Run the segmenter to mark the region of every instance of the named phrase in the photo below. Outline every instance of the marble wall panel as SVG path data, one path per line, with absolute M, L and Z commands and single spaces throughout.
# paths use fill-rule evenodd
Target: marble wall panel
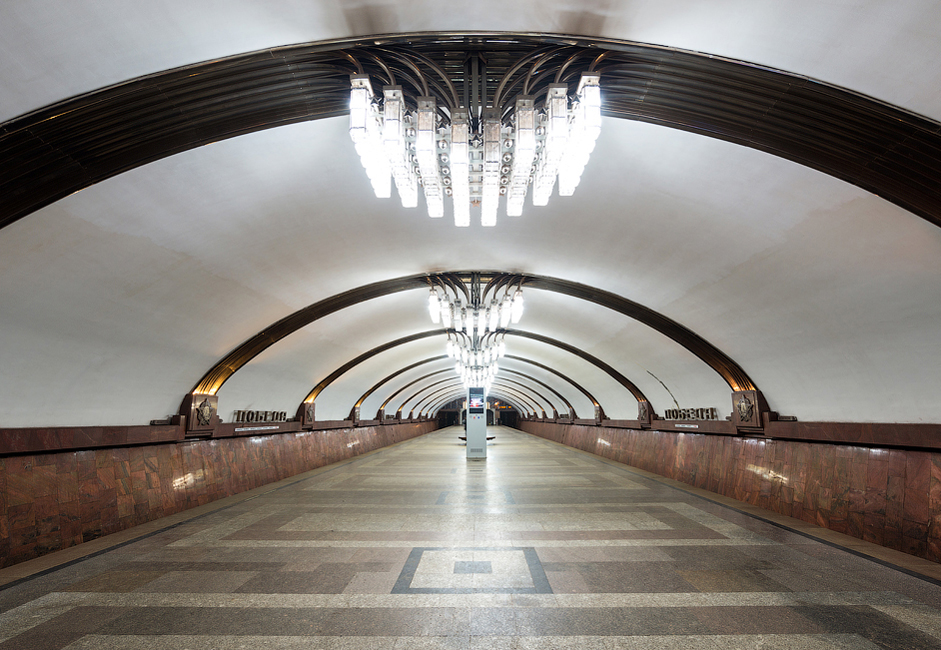
M 434 421 L 316 431 L 294 432 L 264 436 L 199 440 L 143 446 L 33 454 L 0 458 L 0 568 L 232 495 L 430 432 L 438 426 Z
M 751 504 L 937 562 L 941 562 L 941 453 L 810 442 L 584 426 L 522 420 L 520 428 L 529 433 Z

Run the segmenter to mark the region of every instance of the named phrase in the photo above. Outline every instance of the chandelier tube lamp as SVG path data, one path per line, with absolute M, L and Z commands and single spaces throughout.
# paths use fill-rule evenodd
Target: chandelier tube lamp
M 491 280 L 486 287 L 481 287 L 481 273 L 473 273 L 467 282 L 460 280 L 445 281 L 439 277 L 428 278 L 431 285 L 428 301 L 429 313 L 434 324 L 441 324 L 447 332 L 446 355 L 455 362 L 455 371 L 466 387 L 481 386 L 488 390 L 499 370 L 498 361 L 506 355 L 505 333 L 507 324 L 519 322 L 523 308 L 522 279 L 517 276 L 504 276 Z
M 484 57 L 470 51 L 462 68 L 441 64 L 415 55 L 385 50 L 371 55 L 380 63 L 387 83 L 378 95 L 362 65 L 350 56 L 360 71 L 350 75 L 349 132 L 377 198 L 390 198 L 393 183 L 404 208 L 417 207 L 420 188 L 430 218 L 444 217 L 446 197 L 450 195 L 455 226 L 469 227 L 472 207 L 480 207 L 480 224 L 486 228 L 496 225 L 501 197 L 506 199 L 506 215 L 520 217 L 531 185 L 533 206 L 546 206 L 558 181 L 559 196 L 573 195 L 600 134 L 602 101 L 599 72 L 594 69 L 601 57 L 583 62 L 581 71 L 576 71 L 571 58 L 564 59 L 562 50 L 527 57 L 510 66 L 497 83 L 487 76 Z M 399 69 L 409 86 L 397 85 L 394 70 Z

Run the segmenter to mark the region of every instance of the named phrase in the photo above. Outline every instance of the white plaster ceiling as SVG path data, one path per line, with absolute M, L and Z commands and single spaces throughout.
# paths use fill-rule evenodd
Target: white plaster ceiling
M 137 168 L 52 204 L 0 231 L 0 426 L 142 424 L 176 411 L 183 396 L 217 360 L 249 337 L 304 306 L 364 284 L 423 272 L 483 269 L 544 275 L 592 285 L 645 305 L 688 327 L 740 363 L 778 411 L 808 420 L 941 422 L 941 345 L 941 229 L 854 186 L 773 156 L 712 139 L 641 123 L 608 119 L 577 194 L 513 219 L 501 216 L 496 229 L 463 229 L 373 197 L 340 117 L 263 131 L 202 147 Z M 572 33 L 628 39 L 736 58 L 841 85 L 937 119 L 941 116 L 941 40 L 935 36 L 941 13 L 937 3 L 599 2 L 442 3 L 202 2 L 168 0 L 135 5 L 107 0 L 37 1 L 0 3 L 0 120 L 112 83 L 186 64 L 280 45 L 373 33 L 448 29 Z M 219 392 L 221 414 L 244 408 L 294 411 L 300 398 L 334 369 L 375 345 L 430 327 L 420 290 L 371 301 L 326 317 L 273 346 L 233 376 Z M 634 381 L 660 412 L 675 405 L 660 380 L 684 407 L 716 406 L 723 415 L 730 411 L 729 388 L 720 377 L 680 346 L 620 314 L 570 298 L 531 289 L 521 328 L 569 342 L 604 360 Z M 317 400 L 318 419 L 339 419 L 380 378 L 423 357 L 441 354 L 440 336 L 380 354 L 334 382 Z M 590 364 L 546 345 L 510 337 L 510 353 L 525 355 L 571 376 L 596 396 L 610 417 L 632 418 L 636 407 L 628 392 Z M 558 378 L 523 363 L 512 365 L 563 392 L 584 418 L 592 415 L 586 398 Z M 436 367 L 428 364 L 389 383 L 389 392 Z M 387 393 L 367 399 L 362 413 L 370 418 Z

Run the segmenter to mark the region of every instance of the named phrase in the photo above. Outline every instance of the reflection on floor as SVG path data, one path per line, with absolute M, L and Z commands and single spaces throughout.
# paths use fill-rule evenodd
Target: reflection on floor
M 941 587 L 649 479 L 641 473 L 510 429 L 497 428 L 485 462 L 467 462 L 455 427 L 257 490 L 254 498 L 220 502 L 204 514 L 91 557 L 0 587 L 0 649 L 127 649 L 328 648 L 578 649 L 650 648 L 717 649 L 790 648 L 941 648 Z

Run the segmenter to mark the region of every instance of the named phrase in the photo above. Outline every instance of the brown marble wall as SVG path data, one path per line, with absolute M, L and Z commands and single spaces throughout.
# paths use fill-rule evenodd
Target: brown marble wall
M 526 432 L 821 526 L 937 562 L 941 562 L 941 453 L 794 441 L 557 424 L 524 420 L 519 427 Z
M 437 427 L 436 421 L 223 439 L 202 439 L 170 444 L 23 455 L 0 459 L 0 567 L 7 566 L 266 484 L 427 433 Z

